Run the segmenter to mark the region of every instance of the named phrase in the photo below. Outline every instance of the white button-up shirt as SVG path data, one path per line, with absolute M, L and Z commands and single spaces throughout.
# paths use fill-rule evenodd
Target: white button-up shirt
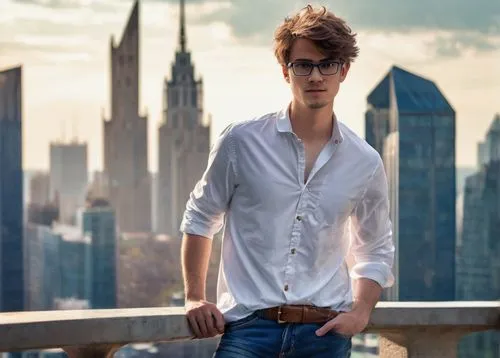
M 331 138 L 321 151 L 306 181 L 304 172 L 306 163 L 304 144 L 293 132 L 287 109 L 255 119 L 230 125 L 212 146 L 207 169 L 189 197 L 180 231 L 212 238 L 224 225 L 221 263 L 218 281 L 217 305 L 228 321 L 240 319 L 256 310 L 286 304 L 308 304 L 345 311 L 350 310 L 352 302 L 351 279 L 366 278 L 376 281 L 383 287 L 392 286 L 394 279 L 391 271 L 394 254 L 386 175 L 381 158 L 375 150 L 344 125 L 335 119 Z M 345 257 L 350 253 L 355 261 L 349 268 Z

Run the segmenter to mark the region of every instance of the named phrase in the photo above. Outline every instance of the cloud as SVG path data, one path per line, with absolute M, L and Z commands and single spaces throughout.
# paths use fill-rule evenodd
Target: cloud
M 90 8 L 94 10 L 107 11 L 112 11 L 117 6 L 125 4 L 123 1 L 115 0 L 102 1 L 96 0 L 10 0 L 14 3 L 22 4 L 27 5 L 32 5 L 46 8 L 63 10 L 67 9 Z
M 90 5 L 91 0 L 15 0 L 15 2 L 26 4 L 39 5 L 54 8 L 70 8 Z
M 434 49 L 437 55 L 443 57 L 452 57 L 459 56 L 464 52 L 468 51 L 485 52 L 496 50 L 500 48 L 500 41 L 497 39 L 489 38 L 482 34 L 478 33 L 472 33 L 461 32 L 457 33 L 453 33 L 446 36 L 441 35 L 436 37 L 434 41 L 429 46 Z
M 442 30 L 454 30 L 476 31 L 484 33 L 500 34 L 500 2 L 488 0 L 442 0 L 438 1 L 430 0 L 422 0 L 418 1 L 406 0 L 397 1 L 387 0 L 338 0 L 332 8 L 347 17 L 354 26 L 368 29 L 386 31 L 403 31 L 429 29 Z
M 202 24 L 225 23 L 231 30 L 232 36 L 242 44 L 261 45 L 270 46 L 274 30 L 285 17 L 309 3 L 325 6 L 340 16 L 346 19 L 355 32 L 392 33 L 409 34 L 427 32 L 437 32 L 434 41 L 429 42 L 429 48 L 438 56 L 455 56 L 465 51 L 486 52 L 500 49 L 500 1 L 486 0 L 396 0 L 264 0 L 186 0 L 188 8 L 187 18 L 190 23 Z M 9 0 L 18 4 L 29 4 L 34 6 L 55 9 L 56 13 L 70 9 L 84 9 L 88 12 L 111 13 L 118 8 L 131 7 L 134 0 Z M 177 5 L 180 0 L 143 0 L 142 3 L 149 3 Z
M 500 2 L 489 0 L 422 0 L 418 1 L 410 0 L 337 0 L 335 1 L 321 1 L 315 5 L 324 5 L 332 11 L 346 19 L 355 32 L 366 31 L 388 33 L 410 33 L 427 31 L 446 32 L 454 34 L 453 36 L 437 38 L 432 45 L 438 55 L 457 53 L 463 48 L 479 51 L 490 51 L 500 48 L 495 39 L 500 37 Z M 269 42 L 275 28 L 284 17 L 306 5 L 308 1 L 287 1 L 287 6 L 283 6 L 283 0 L 232 0 L 229 7 L 197 19 L 201 22 L 221 21 L 229 24 L 235 36 L 243 40 L 253 40 Z
M 230 10 L 224 7 L 219 11 L 200 20 L 211 21 L 216 19 L 225 21 L 231 24 L 237 34 L 246 35 L 253 35 L 261 31 L 263 27 L 273 27 L 277 24 L 274 20 L 283 18 L 292 12 L 310 3 L 317 5 L 324 5 L 332 11 L 346 18 L 352 26 L 356 28 L 383 31 L 405 31 L 427 29 L 476 31 L 500 35 L 500 2 L 492 0 L 436 0 L 398 0 L 337 0 L 333 1 L 279 0 L 186 0 L 187 5 L 195 5 L 203 3 L 214 3 L 231 4 Z M 111 9 L 115 6 L 131 6 L 134 0 L 10 0 L 13 2 L 38 5 L 53 8 L 74 8 L 83 7 L 106 8 Z M 180 0 L 145 0 L 142 2 L 152 2 L 174 4 L 178 4 Z

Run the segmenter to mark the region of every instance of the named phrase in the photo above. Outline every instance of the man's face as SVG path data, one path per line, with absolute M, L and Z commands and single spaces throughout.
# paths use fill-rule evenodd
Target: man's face
M 299 105 L 311 109 L 320 109 L 328 106 L 332 106 L 339 89 L 340 83 L 344 81 L 349 69 L 349 64 L 341 64 L 338 59 L 328 58 L 321 53 L 311 40 L 305 39 L 297 39 L 293 44 L 290 55 L 290 62 L 293 67 L 283 66 L 283 72 L 285 79 L 291 86 L 294 101 Z M 319 67 L 310 66 L 317 63 Z

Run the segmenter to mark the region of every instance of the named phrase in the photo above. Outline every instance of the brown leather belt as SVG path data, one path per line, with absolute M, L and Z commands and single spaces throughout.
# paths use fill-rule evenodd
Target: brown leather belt
M 340 313 L 338 312 L 327 308 L 323 308 L 307 305 L 284 305 L 260 310 L 263 318 L 275 321 L 279 323 L 324 323 L 336 317 Z

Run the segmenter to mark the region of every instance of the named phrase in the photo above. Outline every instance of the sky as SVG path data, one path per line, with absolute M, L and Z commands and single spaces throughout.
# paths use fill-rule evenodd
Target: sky
M 335 102 L 335 111 L 340 120 L 364 138 L 364 113 L 366 109 L 366 96 L 385 75 L 393 64 L 434 81 L 457 112 L 457 166 L 476 166 L 477 141 L 482 140 L 495 114 L 500 111 L 500 0 L 338 0 L 309 2 L 314 5 L 323 5 L 346 20 L 357 36 L 360 52 L 359 58 L 354 62 Z M 110 71 L 109 49 L 111 36 L 119 40 L 133 4 L 133 0 L 0 0 L 0 70 L 23 64 L 23 164 L 26 169 L 48 169 L 49 142 L 76 138 L 89 144 L 89 169 L 102 169 L 102 115 L 110 116 Z M 306 5 L 307 1 L 283 0 L 186 0 L 187 40 L 197 75 L 203 78 L 205 94 L 204 102 L 205 114 L 212 118 L 212 140 L 229 124 L 281 109 L 289 102 L 291 94 L 273 53 L 273 31 L 284 18 Z M 178 0 L 142 0 L 140 7 L 140 109 L 149 116 L 149 168 L 155 172 L 157 167 L 157 131 L 161 116 L 164 79 L 170 77 L 170 69 L 178 41 Z

